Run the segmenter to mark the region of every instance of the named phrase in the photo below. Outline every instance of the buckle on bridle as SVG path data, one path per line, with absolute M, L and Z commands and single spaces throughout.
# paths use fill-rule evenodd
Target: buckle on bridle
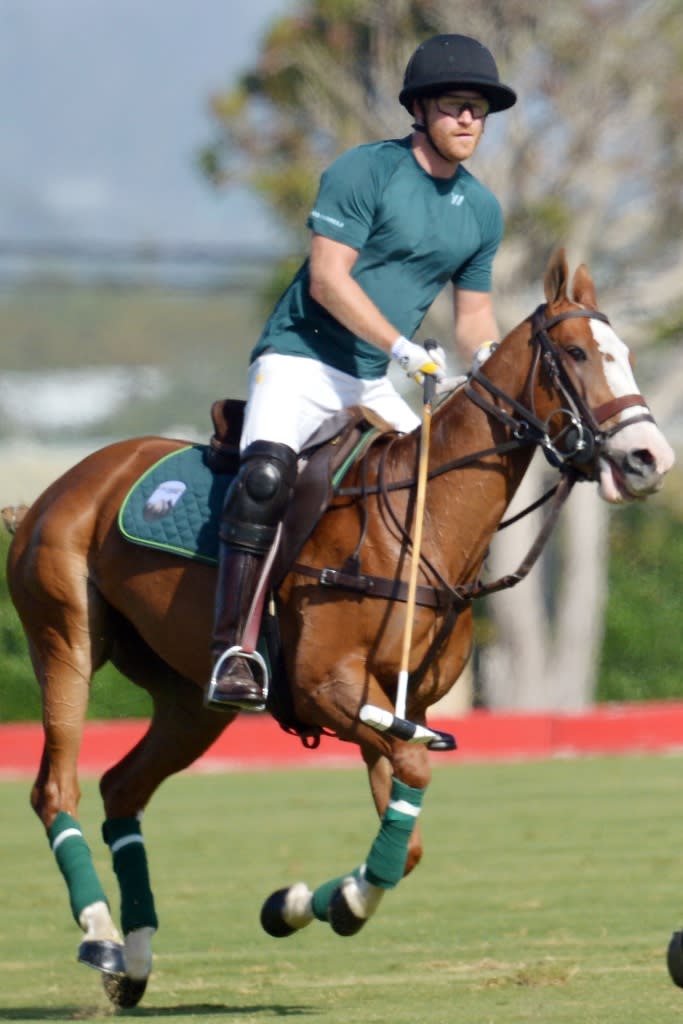
M 333 586 L 336 584 L 338 575 L 339 575 L 338 570 L 328 567 L 324 567 L 321 571 L 319 581 L 322 586 Z

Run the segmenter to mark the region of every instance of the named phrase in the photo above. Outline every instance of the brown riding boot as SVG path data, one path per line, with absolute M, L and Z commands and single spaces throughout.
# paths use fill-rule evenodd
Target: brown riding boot
M 215 662 L 232 647 L 239 647 L 249 611 L 262 571 L 264 557 L 232 548 L 221 541 L 215 616 L 211 650 Z M 241 656 L 236 652 L 223 660 L 205 695 L 205 705 L 215 709 L 232 710 L 236 708 L 262 710 L 265 705 L 265 696 L 261 685 L 254 676 L 251 659 Z

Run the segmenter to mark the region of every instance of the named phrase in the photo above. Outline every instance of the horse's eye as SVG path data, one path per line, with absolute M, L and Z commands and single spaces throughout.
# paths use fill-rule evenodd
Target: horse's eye
M 578 363 L 581 362 L 586 361 L 587 355 L 585 351 L 581 348 L 577 346 L 573 346 L 566 349 L 566 352 L 572 360 Z

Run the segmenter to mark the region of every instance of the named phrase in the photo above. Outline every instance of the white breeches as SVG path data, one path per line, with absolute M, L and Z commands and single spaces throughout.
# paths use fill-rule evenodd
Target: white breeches
M 371 380 L 359 379 L 312 359 L 269 352 L 259 357 L 249 368 L 248 383 L 248 397 L 240 446 L 242 451 L 255 440 L 284 443 L 298 453 L 325 418 L 351 406 L 362 405 L 371 409 L 402 433 L 409 432 L 419 425 L 419 418 L 410 408 L 387 377 Z

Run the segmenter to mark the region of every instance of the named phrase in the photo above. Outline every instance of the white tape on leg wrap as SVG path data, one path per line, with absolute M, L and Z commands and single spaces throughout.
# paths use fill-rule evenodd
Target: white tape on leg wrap
M 368 919 L 376 910 L 384 894 L 385 890 L 367 881 L 365 877 L 365 865 L 361 869 L 361 877 L 357 878 L 353 875 L 347 876 L 341 886 L 347 905 L 356 917 L 360 919 Z

